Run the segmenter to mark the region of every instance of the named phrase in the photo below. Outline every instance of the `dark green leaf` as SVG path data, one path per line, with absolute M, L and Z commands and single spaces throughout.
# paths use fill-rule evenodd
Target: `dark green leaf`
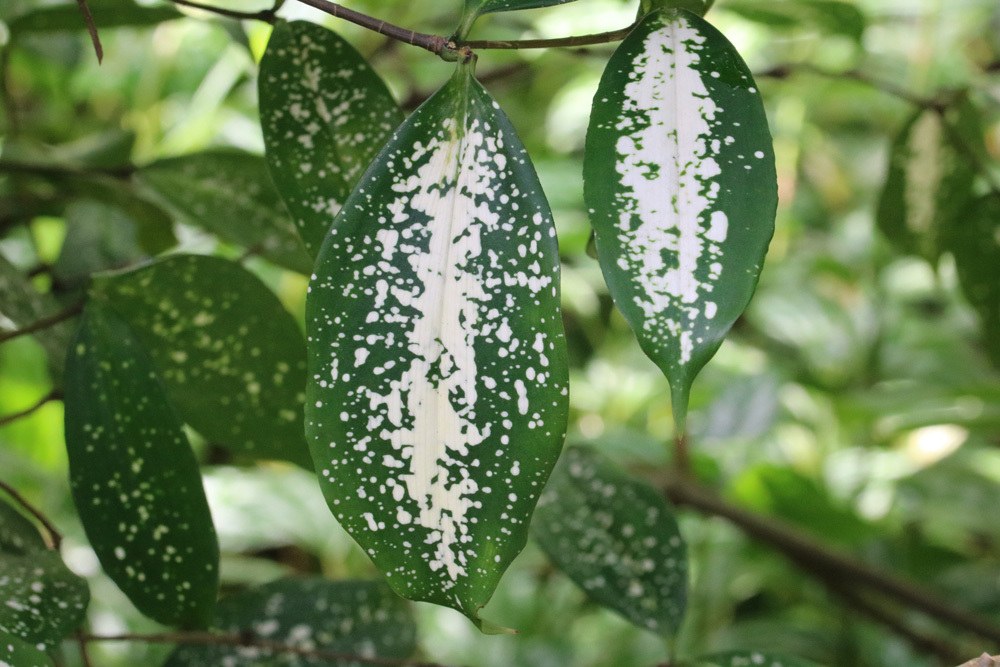
M 275 642 L 299 648 L 385 659 L 406 659 L 415 651 L 416 627 L 409 606 L 382 583 L 359 581 L 329 581 L 319 578 L 291 578 L 276 581 L 223 599 L 219 604 L 214 626 L 223 632 L 251 635 L 270 642 Z M 285 667 L 305 666 L 360 667 L 369 663 L 347 659 L 331 660 L 285 654 L 275 655 L 258 649 L 192 646 L 178 648 L 163 667 L 199 667 L 210 665 Z
M 954 256 L 962 289 L 967 299 L 977 310 L 981 318 L 984 344 L 987 352 L 995 364 L 1000 368 L 1000 193 L 994 192 L 977 200 L 968 208 L 960 221 L 956 220 L 953 230 L 949 235 L 950 250 Z
M 21 555 L 32 552 L 44 550 L 46 546 L 42 537 L 34 524 L 13 507 L 5 502 L 0 501 L 0 552 L 16 555 Z
M 68 569 L 57 552 L 44 550 L 18 555 L 0 552 L 0 633 L 6 633 L 37 647 L 51 649 L 78 626 L 84 616 L 89 599 L 89 592 L 86 582 Z
M 526 542 L 528 518 L 562 445 L 567 417 L 567 365 L 559 302 L 559 261 L 551 213 L 531 163 L 507 118 L 473 77 L 470 65 L 461 65 L 452 80 L 406 120 L 348 200 L 321 251 L 307 301 L 310 369 L 306 406 L 306 430 L 328 502 L 339 521 L 366 550 L 401 595 L 457 608 L 477 622 L 477 610 L 489 599 L 506 567 Z
M 651 487 L 631 478 L 605 458 L 592 450 L 571 446 L 564 454 L 539 502 L 531 532 L 556 566 L 580 586 L 597 602 L 619 613 L 637 626 L 666 635 L 675 634 L 684 615 L 687 591 L 687 562 L 686 549 L 671 509 L 660 494 Z
M 143 258 L 145 254 L 139 244 L 138 231 L 133 221 L 118 209 L 95 201 L 81 200 L 70 204 L 66 211 L 67 233 L 60 253 L 51 273 L 63 288 L 88 281 L 90 274 L 109 269 L 117 269 Z
M 0 632 L 0 666 L 9 667 L 51 667 L 52 661 L 46 654 L 33 646 L 14 636 L 5 632 Z
M 316 255 L 335 217 L 360 176 L 402 119 L 402 115 L 384 83 L 355 49 L 335 33 L 309 22 L 277 23 L 260 66 L 259 86 L 260 114 L 270 172 L 281 195 L 296 221 L 303 241 L 312 256 Z
M 767 654 L 756 651 L 732 651 L 698 657 L 695 661 L 695 667 L 815 667 L 814 663 L 797 658 Z
M 539 8 L 567 3 L 575 0 L 466 0 L 466 12 L 474 13 L 480 15 L 488 13 Z
M 95 277 L 91 293 L 125 320 L 150 353 L 180 418 L 208 439 L 231 448 L 237 453 L 255 458 L 279 458 L 312 467 L 302 430 L 302 406 L 305 384 L 305 345 L 299 327 L 274 294 L 253 275 L 233 262 L 208 256 L 174 255 L 135 270 Z
M 191 627 L 207 625 L 213 612 L 218 584 L 218 546 L 196 459 L 153 366 L 139 339 L 115 314 L 92 304 L 86 310 L 67 359 L 65 397 L 65 427 L 72 496 L 89 540 L 104 569 L 142 613 L 166 625 Z
M 189 223 L 206 229 L 225 241 L 256 250 L 263 256 L 282 266 L 306 274 L 311 273 L 312 261 L 303 248 L 294 225 L 272 183 L 264 159 L 251 154 L 233 150 L 213 150 L 159 161 L 146 166 L 138 172 L 139 180 L 152 189 L 171 207 L 179 212 Z
M 170 6 L 149 7 L 138 5 L 131 0 L 88 0 L 95 24 L 101 29 L 131 26 L 151 26 L 165 21 L 181 18 L 182 14 Z M 10 32 L 15 37 L 25 33 L 63 31 L 86 31 L 86 25 L 81 16 L 79 5 L 75 2 L 60 4 L 42 7 L 23 14 L 12 20 L 9 25 Z
M 841 0 L 732 0 L 724 5 L 725 9 L 738 14 L 748 20 L 779 29 L 791 29 L 803 27 L 818 28 L 830 34 L 845 36 L 860 44 L 867 25 L 867 19 L 864 14 L 854 3 Z
M 660 366 L 670 382 L 676 420 L 683 425 L 691 383 L 750 301 L 773 230 L 777 193 L 773 151 L 762 102 L 748 68 L 730 43 L 712 25 L 685 11 L 661 11 L 648 14 L 612 55 L 595 97 L 585 156 L 585 194 L 591 213 L 601 265 L 613 298 L 635 332 L 644 351 Z

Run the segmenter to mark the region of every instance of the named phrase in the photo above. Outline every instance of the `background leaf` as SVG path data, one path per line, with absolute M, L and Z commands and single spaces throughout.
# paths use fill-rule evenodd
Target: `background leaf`
M 671 386 L 675 418 L 683 424 L 691 384 L 750 300 L 773 229 L 777 192 L 771 140 L 760 97 L 747 67 L 730 43 L 711 25 L 690 13 L 658 11 L 647 15 L 617 49 L 608 64 L 595 97 L 584 163 L 585 192 L 595 230 L 599 259 L 612 296 L 639 339 L 641 347 L 666 374 Z
M 5 664 L 14 667 L 49 667 L 53 664 L 51 660 L 46 654 L 20 639 L 5 632 L 0 632 L 0 664 Z
M 248 634 L 269 641 L 297 647 L 386 659 L 405 659 L 412 655 L 416 647 L 416 626 L 409 606 L 382 583 L 365 581 L 328 581 L 321 578 L 289 578 L 276 581 L 229 596 L 220 601 L 213 627 L 225 633 Z M 360 667 L 370 663 L 347 660 L 327 660 L 291 655 L 270 655 L 258 649 L 200 646 L 177 648 L 163 667 L 201 667 L 205 665 L 230 665 L 237 667 L 264 665 L 269 667 L 304 666 Z
M 170 6 L 149 7 L 136 4 L 131 0 L 87 0 L 96 25 L 101 29 L 128 26 L 146 26 L 153 25 L 166 21 L 181 18 L 182 14 Z M 86 25 L 83 21 L 77 3 L 72 2 L 40 7 L 18 16 L 9 23 L 10 32 L 15 36 L 26 33 L 62 31 L 86 31 Z
M 695 662 L 695 667 L 816 667 L 814 663 L 802 659 L 785 656 L 779 656 L 753 651 L 730 651 L 699 657 Z
M 94 278 L 92 296 L 126 320 L 151 356 L 179 417 L 210 441 L 223 445 L 244 456 L 285 459 L 306 467 L 312 466 L 302 431 L 302 405 L 305 383 L 305 347 L 300 328 L 278 299 L 260 280 L 237 264 L 219 258 L 193 255 L 174 255 L 135 270 Z
M 0 552 L 16 555 L 21 555 L 46 549 L 45 541 L 33 523 L 13 507 L 5 502 L 0 501 Z
M 57 552 L 43 550 L 24 554 L 0 553 L 0 626 L 0 634 L 6 633 L 37 647 L 54 648 L 77 627 L 84 617 L 89 599 L 88 583 L 68 570 Z
M 260 65 L 259 85 L 260 115 L 270 172 L 288 208 L 296 220 L 305 246 L 314 257 L 335 217 L 362 173 L 402 119 L 402 114 L 385 85 L 360 54 L 336 33 L 311 23 L 281 21 L 275 27 Z
M 218 587 L 218 546 L 196 459 L 148 355 L 127 325 L 112 313 L 92 304 L 87 308 L 67 359 L 65 431 L 73 499 L 88 538 L 104 569 L 140 611 L 163 624 L 190 627 L 207 625 L 211 617 Z
M 471 66 L 460 66 L 453 79 L 406 120 L 347 202 L 319 256 L 307 303 L 310 369 L 306 406 L 306 429 L 326 498 L 339 521 L 370 555 L 402 596 L 457 608 L 474 620 L 526 539 L 528 518 L 565 438 L 567 371 L 559 302 L 559 265 L 552 216 L 528 157 L 505 116 L 472 75 Z
M 594 450 L 571 446 L 564 454 L 539 502 L 532 526 L 532 534 L 556 566 L 582 588 L 596 602 L 617 612 L 639 627 L 672 636 L 679 628 L 686 606 L 687 572 L 686 549 L 671 509 L 656 490 L 631 478 Z

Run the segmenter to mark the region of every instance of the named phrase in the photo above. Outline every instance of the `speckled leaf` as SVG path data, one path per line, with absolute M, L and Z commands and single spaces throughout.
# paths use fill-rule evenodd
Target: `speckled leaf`
M 975 165 L 954 147 L 950 131 L 945 125 L 946 119 L 934 110 L 924 110 L 912 116 L 893 142 L 886 182 L 879 201 L 877 220 L 879 228 L 898 249 L 936 261 L 943 250 L 944 238 L 952 228 L 963 226 L 965 218 L 965 211 L 972 199 L 975 174 Z
M 302 240 L 312 256 L 316 255 L 330 226 L 353 187 L 373 158 L 402 120 L 403 116 L 384 83 L 355 49 L 335 33 L 311 22 L 282 22 L 276 25 L 260 65 L 259 86 L 260 114 L 268 163 L 275 183 L 297 224 Z
M 164 624 L 189 627 L 202 626 L 211 620 L 218 584 L 219 550 L 196 459 L 149 356 L 127 325 L 112 313 L 91 303 L 86 310 L 67 359 L 65 397 L 65 428 L 72 494 L 81 522 L 105 571 L 142 613 Z
M 671 509 L 660 494 L 647 485 L 631 478 L 604 457 L 589 449 L 571 446 L 564 454 L 540 500 L 532 526 L 532 534 L 554 563 L 597 602 L 617 612 L 639 627 L 666 635 L 673 635 L 680 625 L 686 604 L 687 580 L 686 549 Z
M 949 248 L 954 256 L 961 286 L 966 297 L 979 313 L 983 331 L 982 340 L 988 354 L 996 366 L 1000 367 L 1000 194 L 993 193 L 976 200 L 967 210 L 960 224 L 956 224 L 949 236 Z
M 773 230 L 777 193 L 773 151 L 762 102 L 747 67 L 733 47 L 711 24 L 688 12 L 660 10 L 647 15 L 612 55 L 595 97 L 585 156 L 585 196 L 590 208 L 600 262 L 613 299 L 634 330 L 644 351 L 660 366 L 670 382 L 676 420 L 683 427 L 691 383 L 750 301 Z
M 150 353 L 180 418 L 209 440 L 231 448 L 235 453 L 255 458 L 281 458 L 311 468 L 302 428 L 302 406 L 305 383 L 305 346 L 300 328 L 275 295 L 255 276 L 233 262 L 208 256 L 175 255 L 135 270 L 96 277 L 91 291 L 93 298 L 103 302 L 126 320 Z
M 0 501 L 0 553 L 6 553 L 16 555 L 21 555 L 32 552 L 45 550 L 46 546 L 42 536 L 31 521 L 14 508 L 5 502 Z
M 136 174 L 139 181 L 156 192 L 165 203 L 180 213 L 187 222 L 205 229 L 227 242 L 253 249 L 277 264 L 301 273 L 311 273 L 312 261 L 299 239 L 295 226 L 271 181 L 265 160 L 259 156 L 235 150 L 213 150 L 158 161 L 144 167 Z
M 567 419 L 567 365 L 559 302 L 559 264 L 553 220 L 532 165 L 506 116 L 473 77 L 471 65 L 461 65 L 453 78 L 405 122 L 350 197 L 322 249 L 306 303 L 310 371 L 306 405 L 306 429 L 325 495 L 336 517 L 371 556 L 401 595 L 457 608 L 478 623 L 477 610 L 490 598 L 502 573 L 525 543 L 528 519 L 561 448 Z
M 89 599 L 88 583 L 68 570 L 57 552 L 44 550 L 20 555 L 0 553 L 0 633 L 6 633 L 41 649 L 52 649 L 78 626 L 84 616 Z
M 694 667 L 816 667 L 815 663 L 797 658 L 763 653 L 756 651 L 731 651 L 698 657 L 694 662 Z
M 219 604 L 214 626 L 223 632 L 253 635 L 265 640 L 297 647 L 374 658 L 402 660 L 411 656 L 416 647 L 416 626 L 408 605 L 382 583 L 363 581 L 329 581 L 319 578 L 290 578 L 277 581 L 224 598 Z M 317 659 L 287 654 L 275 655 L 257 648 L 199 647 L 190 646 L 176 649 L 164 667 L 201 667 L 207 665 L 228 665 L 232 667 L 322 667 L 360 667 L 371 663 L 348 660 Z
M 51 667 L 52 661 L 46 654 L 35 647 L 12 635 L 5 632 L 0 632 L 0 667 Z

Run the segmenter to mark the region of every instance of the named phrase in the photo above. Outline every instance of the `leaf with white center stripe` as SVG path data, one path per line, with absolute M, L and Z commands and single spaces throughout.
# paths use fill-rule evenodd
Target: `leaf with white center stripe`
M 633 328 L 645 353 L 657 363 L 670 382 L 675 418 L 683 429 L 691 383 L 750 301 L 773 230 L 777 193 L 773 151 L 763 105 L 747 66 L 724 36 L 700 17 L 680 10 L 648 13 L 613 54 L 595 96 L 585 155 L 584 180 L 600 263 L 614 301 Z
M 346 198 L 370 162 L 404 117 L 384 83 L 355 49 L 335 33 L 311 22 L 276 23 L 260 66 L 259 85 L 260 115 L 268 162 L 274 182 L 297 223 L 302 240 L 312 256 L 317 254 L 324 237 Z
M 43 652 L 31 645 L 16 637 L 0 630 L 0 667 L 49 667 L 53 664 L 50 658 Z
M 255 647 L 187 646 L 176 649 L 163 667 L 201 667 L 205 665 L 288 667 L 355 667 L 409 658 L 416 650 L 416 625 L 409 605 L 394 594 L 384 583 L 367 581 L 328 581 L 321 578 L 288 578 L 266 584 L 225 598 L 219 602 L 214 627 L 223 632 L 253 637 L 302 649 L 362 656 L 370 660 L 326 659 L 288 654 L 277 654 Z
M 700 657 L 694 660 L 694 667 L 816 667 L 815 663 L 798 658 L 768 654 L 757 651 L 729 651 Z
M 104 569 L 141 612 L 163 624 L 188 627 L 203 626 L 211 620 L 218 586 L 219 549 L 197 462 L 149 356 L 131 330 L 118 316 L 92 303 L 87 307 L 67 358 L 65 396 L 65 428 L 71 490 L 83 527 Z
M 324 492 L 334 514 L 386 574 L 392 587 L 405 597 L 454 607 L 478 623 L 477 611 L 490 598 L 503 572 L 526 542 L 528 519 L 560 450 L 567 421 L 567 364 L 559 301 L 559 259 L 551 213 L 531 163 L 507 118 L 474 78 L 471 65 L 460 65 L 454 77 L 403 124 L 349 199 L 321 251 L 307 300 L 309 375 L 306 406 L 306 430 Z
M 639 627 L 666 635 L 677 632 L 685 610 L 687 589 L 687 565 L 686 548 L 671 510 L 661 495 L 647 485 L 629 477 L 604 457 L 589 449 L 571 446 L 564 454 L 539 502 L 532 526 L 532 535 L 556 566 L 580 586 L 595 601 L 619 613 Z
M 18 555 L 0 552 L 0 634 L 6 633 L 41 649 L 51 650 L 76 628 L 84 617 L 89 600 L 89 590 L 86 582 L 68 569 L 55 551 L 39 551 Z

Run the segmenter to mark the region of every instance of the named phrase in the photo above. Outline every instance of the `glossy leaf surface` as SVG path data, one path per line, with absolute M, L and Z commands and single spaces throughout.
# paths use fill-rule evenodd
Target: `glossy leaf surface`
M 455 607 L 476 621 L 477 611 L 490 597 L 503 571 L 525 544 L 528 518 L 561 448 L 567 417 L 567 365 L 559 302 L 559 262 L 551 214 L 536 175 L 510 123 L 464 65 L 449 82 L 406 121 L 347 202 L 321 252 L 307 302 L 310 377 L 306 405 L 306 429 L 324 492 L 336 517 L 370 555 L 402 596 Z
M 762 101 L 746 66 L 731 44 L 712 25 L 686 11 L 658 11 L 648 14 L 612 55 L 595 97 L 585 156 L 585 193 L 595 231 L 599 259 L 612 296 L 636 334 L 644 351 L 660 366 L 670 382 L 676 420 L 683 423 L 691 384 L 750 300 L 772 232 L 777 201 L 774 158 Z
M 8 633 L 0 631 L 0 667 L 50 667 L 53 663 L 47 655 L 33 646 Z
M 112 313 L 92 305 L 85 313 L 67 359 L 65 398 L 65 425 L 71 492 L 88 538 L 104 569 L 141 612 L 166 625 L 191 627 L 205 625 L 211 618 L 218 586 L 219 550 L 197 463 L 181 425 L 169 403 L 167 392 L 142 344 L 125 323 Z
M 0 553 L 0 634 L 6 633 L 36 647 L 54 648 L 79 625 L 85 613 L 89 600 L 89 590 L 86 582 L 68 569 L 55 551 L 42 550 L 23 554 Z
M 306 649 L 385 659 L 405 659 L 412 655 L 416 647 L 416 626 L 409 606 L 382 583 L 363 581 L 329 581 L 319 578 L 289 578 L 273 582 L 224 598 L 219 604 L 214 627 L 225 633 L 251 634 L 261 639 Z M 275 655 L 257 648 L 203 647 L 190 646 L 176 649 L 164 667 L 201 667 L 205 665 L 259 666 L 276 667 L 311 666 L 351 667 L 371 664 L 363 661 L 321 659 L 287 654 Z
M 268 163 L 275 183 L 297 223 L 302 240 L 312 256 L 316 255 L 331 224 L 359 178 L 402 119 L 402 114 L 382 80 L 354 48 L 334 32 L 309 22 L 282 22 L 275 26 L 260 66 L 259 87 L 260 113 Z
M 133 271 L 95 277 L 91 295 L 125 319 L 151 355 L 179 417 L 209 440 L 229 447 L 236 453 L 249 457 L 286 459 L 309 468 L 311 464 L 302 431 L 302 405 L 305 383 L 305 347 L 300 328 L 275 295 L 255 276 L 233 262 L 208 256 L 174 255 Z
M 685 610 L 687 590 L 687 563 L 686 548 L 671 510 L 660 494 L 647 485 L 631 478 L 604 457 L 590 449 L 571 447 L 564 454 L 539 502 L 531 532 L 554 564 L 600 604 L 617 612 L 639 627 L 670 636 L 677 631 Z
M 961 224 L 956 224 L 954 230 L 950 235 L 950 248 L 954 256 L 962 289 L 967 299 L 978 311 L 982 323 L 984 347 L 995 365 L 1000 367 L 1000 194 L 995 193 L 978 198 L 967 210 Z
M 215 234 L 222 240 L 252 249 L 275 263 L 298 272 L 309 274 L 313 262 L 302 245 L 292 221 L 271 181 L 265 161 L 262 157 L 235 150 L 213 150 L 155 162 L 141 169 L 138 174 L 140 181 L 152 189 L 169 205 L 182 214 L 186 220 Z

